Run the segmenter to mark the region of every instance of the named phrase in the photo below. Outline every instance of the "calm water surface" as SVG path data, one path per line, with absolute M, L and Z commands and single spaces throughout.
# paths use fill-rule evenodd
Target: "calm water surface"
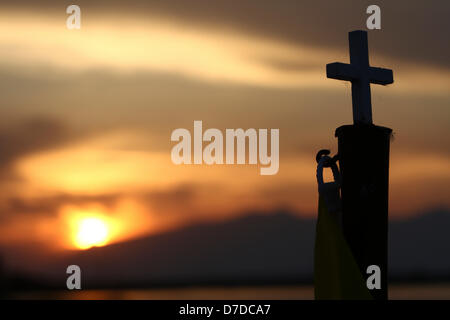
M 16 299 L 126 299 L 149 300 L 175 300 L 180 299 L 193 300 L 200 299 L 213 300 L 217 299 L 222 300 L 228 300 L 235 299 L 239 300 L 252 299 L 260 299 L 264 300 L 269 299 L 305 300 L 313 299 L 314 293 L 312 286 L 270 286 L 266 287 L 193 287 L 179 288 L 157 289 L 133 290 L 90 290 L 68 291 L 38 292 L 23 292 L 12 295 L 11 298 Z M 390 285 L 389 299 L 443 299 L 450 300 L 450 284 L 430 284 L 428 285 Z

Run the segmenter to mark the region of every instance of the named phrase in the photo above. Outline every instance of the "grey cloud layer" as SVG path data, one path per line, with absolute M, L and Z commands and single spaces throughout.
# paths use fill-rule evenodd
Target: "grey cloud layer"
M 335 1 L 323 0 L 309 1 L 287 0 L 243 0 L 239 1 L 219 0 L 163 0 L 152 0 L 148 1 L 138 0 L 125 1 L 111 0 L 92 1 L 88 0 L 80 0 L 76 2 L 82 7 L 86 19 L 93 19 L 99 13 L 112 13 L 118 15 L 145 16 L 149 19 L 162 15 L 174 20 L 198 25 L 232 29 L 238 32 L 252 33 L 295 43 L 304 43 L 316 46 L 332 48 L 346 48 L 346 33 L 353 29 L 365 29 L 366 9 L 372 2 L 356 0 Z M 375 3 L 382 8 L 382 30 L 371 32 L 371 45 L 375 54 L 382 54 L 396 58 L 440 66 L 450 68 L 450 42 L 446 41 L 450 26 L 450 2 L 446 0 L 423 1 L 419 0 L 398 0 L 394 1 L 380 0 Z M 4 8 L 20 8 L 27 11 L 50 10 L 64 18 L 66 7 L 73 2 L 38 1 L 26 0 L 19 3 L 10 2 L 1 4 Z

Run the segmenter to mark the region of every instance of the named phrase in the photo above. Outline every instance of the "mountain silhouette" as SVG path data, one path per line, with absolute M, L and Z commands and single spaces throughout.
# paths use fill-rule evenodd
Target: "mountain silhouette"
M 394 221 L 390 223 L 389 230 L 389 267 L 391 275 L 400 277 L 405 276 L 409 273 L 410 276 L 419 275 L 426 277 L 430 275 L 437 276 L 450 276 L 450 211 L 445 209 L 435 209 L 409 220 Z
M 230 282 L 257 282 L 261 279 L 268 281 L 309 277 L 312 269 L 314 230 L 314 221 L 299 219 L 285 212 L 278 212 L 270 215 L 252 214 L 225 222 L 215 223 L 204 223 L 165 233 L 135 240 L 92 249 L 78 253 L 69 258 L 72 264 L 78 264 L 83 271 L 83 278 L 86 282 L 98 285 L 153 284 L 189 283 Z
M 75 264 L 81 267 L 84 288 L 107 287 L 140 287 L 160 285 L 197 284 L 259 284 L 312 282 L 313 274 L 313 253 L 316 221 L 312 219 L 304 219 L 287 211 L 278 211 L 266 214 L 252 213 L 226 221 L 199 223 L 174 230 L 129 241 L 82 251 L 74 251 L 62 256 L 57 256 L 45 263 L 45 267 L 34 269 L 41 279 L 64 285 L 67 276 L 65 272 L 68 265 Z M 430 211 L 406 220 L 391 221 L 389 232 L 389 277 L 410 280 L 413 276 L 425 279 L 450 276 L 450 233 L 447 229 L 450 224 L 450 211 L 445 209 Z

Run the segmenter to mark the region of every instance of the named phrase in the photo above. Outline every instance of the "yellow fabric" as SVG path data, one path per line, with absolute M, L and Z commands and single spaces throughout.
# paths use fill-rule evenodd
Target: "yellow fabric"
M 315 299 L 321 300 L 342 299 L 362 300 L 373 299 L 369 291 L 366 286 L 366 281 L 361 273 L 349 247 L 337 223 L 336 219 L 328 210 L 321 196 L 319 196 L 319 201 L 318 218 L 316 230 L 314 278 L 315 288 Z

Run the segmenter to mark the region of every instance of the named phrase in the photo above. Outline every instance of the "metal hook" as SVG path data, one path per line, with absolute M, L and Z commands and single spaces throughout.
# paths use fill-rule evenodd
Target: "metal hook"
M 333 156 L 332 158 L 327 155 L 330 154 L 330 150 L 323 149 L 318 152 L 316 156 L 316 160 L 318 163 L 316 174 L 316 178 L 320 189 L 320 187 L 324 184 L 323 177 L 323 168 L 328 167 L 330 167 L 332 170 L 334 181 L 339 187 L 340 183 L 340 174 L 336 162 L 338 159 L 338 155 Z
M 316 155 L 316 161 L 318 164 L 323 156 L 328 156 L 330 154 L 330 150 L 326 149 L 323 149 L 319 151 L 318 152 Z

